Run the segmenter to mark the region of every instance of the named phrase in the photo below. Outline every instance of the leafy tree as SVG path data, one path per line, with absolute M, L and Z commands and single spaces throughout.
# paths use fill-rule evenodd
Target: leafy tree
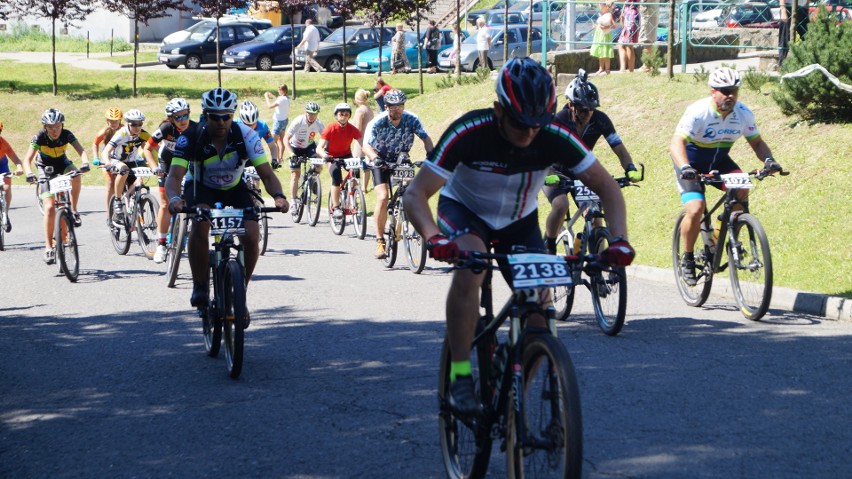
M 58 21 L 64 24 L 73 24 L 74 21 L 82 19 L 94 11 L 94 6 L 91 0 L 13 0 L 10 6 L 13 8 L 17 6 L 23 10 L 38 16 L 51 19 L 51 51 L 53 79 L 53 94 L 58 95 L 58 86 L 56 64 L 56 23 Z
M 852 21 L 838 23 L 836 16 L 820 6 L 816 19 L 809 23 L 808 30 L 803 40 L 791 45 L 789 54 L 782 66 L 782 74 L 793 72 L 812 64 L 819 64 L 843 83 L 848 84 L 852 83 L 852 57 L 849 53 L 852 49 Z M 805 76 L 784 79 L 777 91 L 773 93 L 773 98 L 785 114 L 798 116 L 804 119 L 826 122 L 852 122 L 852 104 L 849 93 L 842 90 L 830 82 L 828 78 L 819 72 L 815 71 Z
M 134 24 L 134 34 L 132 96 L 137 97 L 137 59 L 139 35 L 139 22 L 148 25 L 151 20 L 172 15 L 172 11 L 176 10 L 181 11 L 190 11 L 190 9 L 184 5 L 182 0 L 146 0 L 143 2 L 129 2 L 125 0 L 99 0 L 108 11 L 123 15 L 133 20 Z
M 205 16 L 216 18 L 216 55 L 217 77 L 218 86 L 222 87 L 221 72 L 221 49 L 219 36 L 220 18 L 233 8 L 239 9 L 245 7 L 245 0 L 192 0 L 200 9 Z

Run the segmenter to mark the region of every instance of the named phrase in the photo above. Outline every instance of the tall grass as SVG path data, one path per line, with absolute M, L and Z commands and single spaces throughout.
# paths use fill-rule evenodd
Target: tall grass
M 9 33 L 0 34 L 0 51 L 51 51 L 51 35 L 38 28 L 32 28 L 22 23 L 14 23 Z M 87 52 L 87 41 L 85 37 L 70 36 L 57 33 L 56 40 L 56 52 Z M 111 42 L 107 40 L 91 41 L 89 45 L 89 52 L 127 52 L 132 51 L 132 45 L 124 40 L 117 39 Z

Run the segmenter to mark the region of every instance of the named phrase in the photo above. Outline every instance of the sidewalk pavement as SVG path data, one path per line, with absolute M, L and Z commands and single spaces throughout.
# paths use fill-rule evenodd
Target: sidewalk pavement
M 90 53 L 87 58 L 86 53 L 68 52 L 56 52 L 56 63 L 70 64 L 76 67 L 91 70 L 118 70 L 124 68 L 132 68 L 133 64 L 120 64 L 110 60 L 110 53 Z M 51 63 L 52 59 L 51 52 L 0 52 L 0 60 L 10 60 L 28 63 Z M 159 62 L 154 62 L 141 62 L 137 63 L 137 67 L 160 65 Z M 125 51 L 120 54 L 125 56 Z
M 774 286 L 769 310 L 775 309 L 818 316 L 833 320 L 852 322 L 852 299 L 822 294 L 805 292 L 783 287 Z M 676 286 L 672 269 L 645 266 L 641 265 L 627 267 L 628 278 L 648 280 L 670 284 L 674 290 Z M 713 282 L 712 294 L 719 295 L 729 298 L 733 301 L 734 296 L 728 278 L 728 274 L 714 275 Z

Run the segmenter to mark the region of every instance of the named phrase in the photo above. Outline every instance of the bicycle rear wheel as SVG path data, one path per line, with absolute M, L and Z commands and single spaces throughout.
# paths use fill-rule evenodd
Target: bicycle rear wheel
M 46 187 L 43 183 L 38 183 L 37 181 L 35 190 L 37 205 L 42 215 L 44 214 L 43 198 L 42 198 L 41 194 L 45 191 Z
M 223 269 L 223 287 L 222 291 L 225 310 L 223 326 L 226 360 L 230 377 L 234 379 L 239 377 L 243 365 L 244 347 L 244 337 L 245 319 L 248 312 L 246 306 L 246 291 L 245 280 L 242 268 L 236 260 L 228 260 Z
M 360 187 L 356 185 L 352 188 L 350 205 L 353 215 L 352 220 L 357 238 L 362 240 L 365 238 L 367 230 L 367 213 L 364 193 Z
M 54 240 L 56 251 L 57 260 L 61 272 L 64 273 L 68 280 L 72 282 L 76 282 L 79 274 L 79 259 L 73 218 L 69 210 L 63 208 L 56 214 L 54 230 Z
M 114 221 L 115 213 L 114 207 L 115 201 L 115 197 L 114 195 L 110 198 L 109 205 L 109 222 L 110 238 L 116 252 L 120 255 L 125 255 L 129 250 L 131 241 L 130 228 L 130 222 L 126 216 L 122 214 L 124 217 L 124 221 L 120 223 Z
M 731 283 L 735 298 L 742 314 L 748 319 L 756 321 L 763 317 L 767 311 L 771 300 L 773 283 L 773 275 L 771 255 L 767 236 L 762 226 L 755 216 L 748 214 L 739 214 L 733 226 L 733 233 L 734 243 L 728 243 L 727 248 L 729 260 L 729 271 Z
M 487 427 L 482 424 L 480 420 L 463 419 L 455 415 L 449 406 L 448 398 L 450 382 L 450 352 L 446 337 L 442 348 L 439 375 L 438 395 L 440 411 L 438 421 L 442 459 L 448 478 L 457 479 L 484 476 L 487 470 L 492 448 L 492 439 Z M 490 364 L 491 349 L 484 343 L 482 347 L 474 347 L 471 352 L 471 366 L 477 394 L 483 401 L 490 401 L 490 397 L 483 397 L 483 392 L 491 391 L 487 381 L 487 373 L 483 365 Z M 483 328 L 480 321 L 477 326 L 477 334 Z
M 385 240 L 385 256 L 382 260 L 383 264 L 386 268 L 392 268 L 394 265 L 397 257 L 398 247 L 398 238 L 397 231 L 401 229 L 400 218 L 395 212 L 391 211 L 387 221 L 384 234 Z
M 408 219 L 404 209 L 401 204 L 401 209 L 402 237 L 406 252 L 406 258 L 410 269 L 413 273 L 418 274 L 422 272 L 425 266 L 427 253 L 426 244 L 422 237 L 417 231 Z
M 138 243 L 147 259 L 152 260 L 157 248 L 159 235 L 157 220 L 157 212 L 159 208 L 158 200 L 152 195 L 148 193 L 144 193 L 140 197 L 137 207 L 136 216 L 136 231 Z
M 695 270 L 697 281 L 695 285 L 691 286 L 686 283 L 683 277 L 681 266 L 684 251 L 681 239 L 681 226 L 684 216 L 682 211 L 676 219 L 672 242 L 672 259 L 676 283 L 681 296 L 687 305 L 697 307 L 703 305 L 709 296 L 713 278 L 713 256 L 704 244 L 700 234 L 693 246 L 695 265 Z
M 345 213 L 340 219 L 334 219 L 334 212 L 332 207 L 332 203 L 331 192 L 329 192 L 327 200 L 329 220 L 329 224 L 334 234 L 339 236 L 344 232 L 346 223 L 346 217 Z M 345 211 L 346 207 L 345 202 L 347 201 L 346 196 L 344 191 L 342 200 L 340 206 Z
M 574 299 L 575 285 L 561 285 L 559 286 L 554 286 L 551 291 L 553 296 L 553 303 L 555 310 L 555 319 L 562 321 L 566 321 L 570 315 L 573 305 Z M 565 230 L 557 238 L 556 242 L 557 254 L 562 255 L 567 255 L 572 253 L 573 243 L 573 237 L 570 231 Z
M 213 254 L 210 254 L 211 265 L 208 280 L 208 302 L 205 308 L 200 309 L 205 347 L 206 354 L 211 357 L 217 357 L 220 348 L 222 337 L 222 319 L 217 305 L 216 290 L 216 285 L 215 283 L 218 279 L 215 270 L 216 267 L 213 262 Z
M 180 262 L 184 249 L 187 224 L 187 214 L 181 213 L 172 217 L 172 221 L 170 227 L 170 242 L 167 247 L 167 287 L 174 287 L 178 273 Z
M 0 201 L 0 251 L 5 251 L 5 226 L 6 222 L 5 201 Z M 0 193 L 5 199 L 5 193 L 0 188 Z
M 558 340 L 547 334 L 527 335 L 522 356 L 523 384 L 523 395 L 520 402 L 523 416 L 524 431 L 519 430 L 519 419 L 514 411 L 513 400 L 508 401 L 507 412 L 506 453 L 508 477 L 513 478 L 535 477 L 574 478 L 579 479 L 582 475 L 583 450 L 582 445 L 582 419 L 579 390 L 574 368 L 568 353 Z
M 308 188 L 306 205 L 302 206 L 307 208 L 309 226 L 315 226 L 318 222 L 322 205 L 321 197 L 322 189 L 318 176 L 314 175 L 311 175 L 305 187 Z
M 618 334 L 622 328 L 625 320 L 627 299 L 627 283 L 625 269 L 621 267 L 612 267 L 611 269 L 594 272 L 590 277 L 590 286 L 594 311 L 600 329 L 607 335 L 614 336 Z M 596 228 L 593 235 L 595 253 L 600 254 L 608 248 L 610 235 L 609 231 L 604 228 Z

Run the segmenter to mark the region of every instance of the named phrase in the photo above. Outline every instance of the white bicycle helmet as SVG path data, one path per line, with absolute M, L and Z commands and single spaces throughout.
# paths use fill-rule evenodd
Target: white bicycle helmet
M 187 100 L 183 98 L 174 98 L 168 102 L 165 108 L 165 112 L 167 117 L 172 117 L 176 113 L 183 110 L 190 111 L 190 106 Z
M 305 104 L 305 110 L 307 113 L 318 114 L 320 111 L 320 106 L 315 102 L 312 101 Z
M 63 113 L 59 109 L 51 108 L 46 110 L 43 114 L 41 118 L 41 122 L 45 125 L 50 125 L 64 122 L 65 118 Z
M 216 88 L 204 93 L 202 96 L 202 108 L 204 112 L 211 111 L 227 111 L 233 113 L 237 107 L 237 95 L 227 90 L 220 87 L 221 88 Z
M 259 116 L 259 112 L 257 107 L 254 103 L 249 100 L 245 100 L 240 106 L 239 116 L 242 122 L 246 124 L 253 124 L 257 123 Z
M 348 111 L 351 115 L 352 111 L 351 106 L 347 103 L 341 103 L 337 104 L 334 110 L 335 117 L 337 113 L 341 111 Z
M 586 72 L 581 68 L 578 74 L 569 84 L 565 91 L 566 99 L 572 103 L 588 109 L 595 109 L 599 107 L 599 96 L 597 88 L 590 82 L 586 81 Z
M 732 87 L 739 87 L 741 84 L 741 79 L 737 71 L 727 67 L 722 67 L 717 69 L 710 74 L 708 81 L 708 86 L 714 89 Z
M 146 117 L 140 110 L 136 109 L 131 109 L 124 113 L 124 118 L 125 122 L 134 122 L 145 121 Z

